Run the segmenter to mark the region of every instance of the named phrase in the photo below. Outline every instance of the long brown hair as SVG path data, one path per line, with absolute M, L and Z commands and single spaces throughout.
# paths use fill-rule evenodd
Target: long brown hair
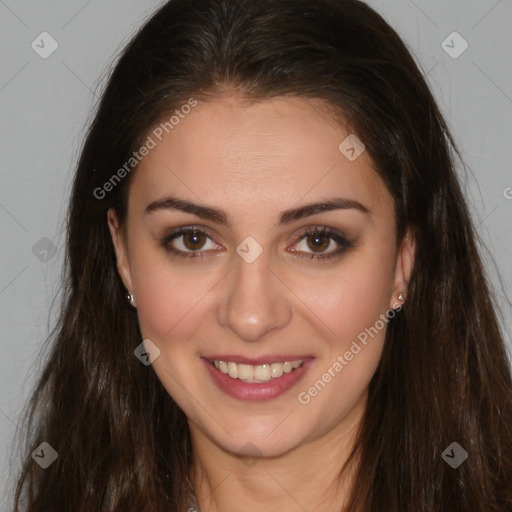
M 383 512 L 512 511 L 512 390 L 511 373 L 500 326 L 477 246 L 477 237 L 453 167 L 457 153 L 451 136 L 422 75 L 400 38 L 376 12 L 358 0 L 170 0 L 153 15 L 125 48 L 113 70 L 84 143 L 75 176 L 67 220 L 67 242 L 61 314 L 51 336 L 47 361 L 25 414 L 26 456 L 16 489 L 15 510 L 40 511 L 179 511 L 185 508 L 186 474 L 192 460 L 187 419 L 150 369 L 139 362 L 132 352 L 142 342 L 135 310 L 127 303 L 117 270 L 105 212 L 114 207 L 122 223 L 125 219 L 127 192 L 136 167 L 125 167 L 155 125 L 192 98 L 205 101 L 233 91 L 252 102 L 283 95 L 323 99 L 364 143 L 394 200 L 399 241 L 408 228 L 416 239 L 416 260 L 404 310 L 389 323 L 381 363 L 370 385 L 367 410 L 354 451 L 359 462 L 348 509 Z M 44 470 L 29 455 L 44 440 L 58 452 L 58 459 Z M 468 452 L 468 459 L 455 470 L 442 459 L 442 452 L 454 441 Z M 104 187 L 123 166 L 127 172 L 112 186 Z

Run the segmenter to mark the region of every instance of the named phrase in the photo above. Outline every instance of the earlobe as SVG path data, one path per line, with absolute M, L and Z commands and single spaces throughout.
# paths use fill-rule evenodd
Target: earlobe
M 107 219 L 112 241 L 116 255 L 117 269 L 120 276 L 125 286 L 129 293 L 133 294 L 133 286 L 130 269 L 127 256 L 126 245 L 119 223 L 116 212 L 113 208 L 110 208 L 107 213 Z

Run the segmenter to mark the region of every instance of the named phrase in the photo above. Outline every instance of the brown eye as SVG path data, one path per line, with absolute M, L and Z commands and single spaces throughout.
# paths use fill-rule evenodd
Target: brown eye
M 315 252 L 322 252 L 330 245 L 331 238 L 326 235 L 322 234 L 316 234 L 307 236 L 307 246 Z
M 344 236 L 328 227 L 320 227 L 311 228 L 302 233 L 299 237 L 299 242 L 296 243 L 292 251 L 296 256 L 309 259 L 323 260 L 327 260 L 332 258 L 341 257 L 343 253 L 349 249 L 355 248 L 355 246 L 347 240 Z
M 185 257 L 203 257 L 204 253 L 218 252 L 221 247 L 214 242 L 211 237 L 203 228 L 195 227 L 180 228 L 168 235 L 161 240 L 162 247 L 169 253 L 173 255 Z
M 205 234 L 200 232 L 188 232 L 183 235 L 183 243 L 186 248 L 190 250 L 198 250 L 202 248 L 206 240 Z

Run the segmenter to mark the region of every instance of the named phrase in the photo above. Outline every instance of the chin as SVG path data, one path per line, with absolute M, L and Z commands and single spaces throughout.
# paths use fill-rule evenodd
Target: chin
M 305 441 L 306 436 L 302 433 L 295 430 L 295 426 L 288 424 L 282 417 L 277 420 L 269 421 L 268 416 L 257 425 L 247 426 L 243 427 L 240 423 L 230 428 L 226 428 L 231 436 L 226 434 L 224 430 L 220 432 L 217 431 L 212 440 L 224 450 L 245 457 L 278 457 L 283 455 L 297 447 Z

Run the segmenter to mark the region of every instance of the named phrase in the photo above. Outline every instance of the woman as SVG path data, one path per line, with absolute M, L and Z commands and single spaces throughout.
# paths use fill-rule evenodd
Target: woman
M 400 38 L 371 8 L 355 0 L 170 0 L 145 24 L 123 53 L 112 74 L 82 151 L 69 208 L 66 294 L 50 358 L 34 394 L 27 419 L 28 456 L 18 483 L 16 511 L 23 501 L 29 511 L 297 510 L 334 511 L 512 511 L 512 384 L 503 339 L 475 241 L 476 235 L 453 168 L 454 142 L 424 80 Z M 43 470 L 36 458 L 46 459 L 50 449 L 54 460 Z

